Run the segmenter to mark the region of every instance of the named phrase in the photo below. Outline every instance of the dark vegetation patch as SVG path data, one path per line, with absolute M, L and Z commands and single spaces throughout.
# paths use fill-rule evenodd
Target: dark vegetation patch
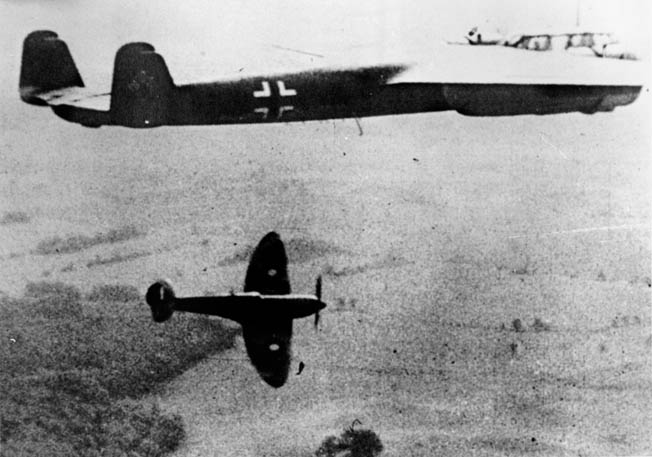
M 500 327 L 500 330 L 504 331 L 509 330 L 519 333 L 529 331 L 541 332 L 545 332 L 552 331 L 554 327 L 550 323 L 545 321 L 539 317 L 535 317 L 531 325 L 526 324 L 519 318 L 514 319 L 508 327 L 503 322 Z
M 100 232 L 92 236 L 82 235 L 70 235 L 64 238 L 57 236 L 40 241 L 37 245 L 34 252 L 41 255 L 47 255 L 77 252 L 100 244 L 111 244 L 124 241 L 145 235 L 145 232 L 132 225 L 128 225 L 120 228 L 108 230 L 107 232 Z
M 501 416 L 510 418 L 513 424 L 518 424 L 520 430 L 539 430 L 547 428 L 560 428 L 569 426 L 572 422 L 572 417 L 567 414 L 564 407 L 559 405 L 560 396 L 566 395 L 566 391 L 561 391 L 555 388 L 544 389 L 540 383 L 525 383 L 509 389 L 497 396 L 495 410 L 500 412 Z M 520 452 L 515 452 L 515 455 L 524 455 Z
M 328 255 L 335 254 L 341 254 L 345 251 L 335 245 L 322 240 L 314 240 L 299 238 L 292 238 L 286 243 L 286 247 L 289 261 L 293 263 L 301 263 L 305 262 Z
M 115 253 L 109 257 L 101 257 L 98 255 L 96 255 L 95 259 L 89 261 L 86 265 L 89 269 L 90 268 L 97 266 L 107 265 L 111 264 L 124 262 L 151 255 L 147 252 L 132 252 L 134 253 L 125 254 Z
M 525 330 L 521 320 L 517 318 L 512 321 L 512 329 L 517 332 L 524 332 Z
M 533 324 L 531 325 L 531 329 L 537 332 L 551 331 L 552 327 L 550 323 L 543 321 L 541 318 L 537 317 L 534 320 Z
M 5 225 L 20 224 L 29 223 L 31 219 L 29 215 L 22 211 L 5 211 L 0 219 L 0 225 Z
M 567 399 L 572 398 L 571 389 L 592 390 L 603 392 L 609 391 L 619 393 L 635 391 L 646 392 L 651 388 L 647 379 L 632 379 L 631 375 L 634 373 L 647 373 L 649 370 L 649 365 L 644 362 L 637 363 L 631 362 L 625 362 L 601 369 L 589 370 L 579 373 L 574 376 L 563 376 L 551 373 L 544 373 L 539 375 L 539 379 L 536 381 L 537 385 L 551 385 L 564 391 L 564 397 Z
M 206 317 L 175 317 L 167 324 L 154 324 L 145 307 L 80 303 L 80 290 L 62 283 L 35 282 L 27 285 L 24 298 L 0 297 L 0 330 L 4 343 L 0 347 L 0 412 L 2 423 L 0 442 L 4 456 L 134 455 L 149 456 L 163 455 L 175 449 L 185 435 L 180 417 L 163 414 L 156 406 L 143 406 L 137 398 L 157 388 L 159 384 L 177 375 L 209 354 L 233 347 L 236 331 Z M 123 286 L 98 286 L 97 291 L 113 291 L 113 297 L 124 298 L 134 295 L 134 290 Z
M 293 238 L 284 241 L 289 263 L 303 263 L 327 255 L 345 253 L 342 249 L 330 243 L 320 240 L 313 240 L 301 238 Z M 218 262 L 218 266 L 230 266 L 242 262 L 248 262 L 256 246 L 248 245 L 244 245 L 230 257 L 222 259 Z
M 643 322 L 639 316 L 635 315 L 618 315 L 613 318 L 611 323 L 611 327 L 615 328 L 635 326 L 640 326 Z
M 239 249 L 231 256 L 220 260 L 217 264 L 219 266 L 231 266 L 243 262 L 247 262 L 250 258 L 255 248 L 254 246 L 250 245 L 244 245 Z
M 535 263 L 532 259 L 530 255 L 527 253 L 519 258 L 505 260 L 502 262 L 494 262 L 494 265 L 497 271 L 502 272 L 506 272 L 513 275 L 525 275 L 530 276 L 536 274 L 538 269 Z
M 527 256 L 523 262 L 519 265 L 515 266 L 509 270 L 511 274 L 518 275 L 532 275 L 536 273 L 537 269 L 533 264 L 529 256 Z
M 652 287 L 652 279 L 648 276 L 644 276 L 638 277 L 640 276 L 633 276 L 629 281 L 630 284 L 634 285 L 640 283 L 645 285 L 649 288 Z
M 338 311 L 355 310 L 358 300 L 355 298 L 338 297 L 335 301 L 335 310 Z
M 135 286 L 119 284 L 103 284 L 101 285 L 94 285 L 91 291 L 87 296 L 87 301 L 98 302 L 138 302 L 141 298 L 139 291 Z
M 338 437 L 334 436 L 327 436 L 314 454 L 318 457 L 374 457 L 379 455 L 383 450 L 383 445 L 378 435 L 370 429 L 357 429 L 352 425 L 344 430 L 342 434 Z
M 490 449 L 494 452 L 498 452 L 499 454 L 514 455 L 538 454 L 563 456 L 569 454 L 568 450 L 557 445 L 552 445 L 542 441 L 535 436 L 527 435 L 522 437 L 490 437 L 474 439 L 471 445 L 474 447 L 478 446 Z
M 324 274 L 335 277 L 348 276 L 366 272 L 371 270 L 375 270 L 387 268 L 393 268 L 405 265 L 410 263 L 409 261 L 401 257 L 390 255 L 385 257 L 365 264 L 350 267 L 336 268 L 331 265 L 327 266 L 324 272 Z
M 166 454 L 174 450 L 185 436 L 181 417 L 164 415 L 156 405 L 145 406 L 134 400 L 125 399 L 115 401 L 94 375 L 83 371 L 74 370 L 65 372 L 42 372 L 37 376 L 9 381 L 3 401 L 3 425 L 2 436 L 3 456 L 39 455 L 43 456 L 142 455 L 153 456 Z

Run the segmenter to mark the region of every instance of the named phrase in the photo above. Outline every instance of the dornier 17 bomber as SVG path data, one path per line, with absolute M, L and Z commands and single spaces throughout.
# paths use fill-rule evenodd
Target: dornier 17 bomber
M 264 381 L 274 387 L 281 387 L 287 380 L 291 359 L 291 343 L 293 320 L 314 315 L 316 327 L 319 320 L 319 313 L 326 305 L 321 299 L 321 276 L 317 280 L 315 295 L 292 294 L 287 269 L 288 260 L 283 243 L 277 233 L 271 232 L 264 236 L 252 254 L 245 278 L 244 293 L 232 293 L 220 295 L 178 298 L 175 294 L 169 282 L 160 280 L 151 285 L 146 294 L 146 301 L 150 307 L 154 321 L 163 322 L 169 319 L 175 310 L 223 317 L 241 324 L 247 352 L 252 363 Z
M 21 99 L 30 104 L 50 106 L 63 119 L 89 127 L 108 125 L 142 128 L 170 125 L 198 125 L 304 121 L 454 110 L 469 116 L 494 116 L 575 112 L 591 113 L 606 111 L 634 102 L 641 90 L 645 73 L 639 62 L 604 59 L 583 59 L 558 53 L 525 53 L 509 48 L 480 49 L 476 47 L 442 46 L 433 48 L 426 59 L 420 58 L 410 62 L 391 61 L 345 64 L 313 65 L 297 71 L 221 78 L 213 82 L 176 85 L 162 56 L 149 43 L 129 43 L 119 49 L 115 58 L 111 92 L 99 93 L 86 89 L 66 44 L 53 31 L 34 31 L 25 38 L 19 87 Z

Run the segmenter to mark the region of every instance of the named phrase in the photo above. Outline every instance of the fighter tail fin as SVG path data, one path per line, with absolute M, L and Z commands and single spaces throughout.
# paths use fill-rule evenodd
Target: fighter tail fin
M 176 296 L 172 286 L 167 280 L 159 280 L 150 286 L 146 294 L 146 301 L 151 309 L 154 322 L 163 322 L 169 319 L 173 315 Z
M 68 48 L 65 42 L 59 39 L 57 33 L 50 31 L 34 31 L 24 39 L 19 87 L 21 98 L 28 103 L 42 105 L 46 103 L 36 96 L 40 93 L 70 87 L 85 87 Z

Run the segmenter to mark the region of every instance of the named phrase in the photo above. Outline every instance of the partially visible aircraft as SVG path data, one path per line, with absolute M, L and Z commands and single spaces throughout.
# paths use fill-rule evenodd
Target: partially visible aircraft
M 465 36 L 465 38 L 469 44 L 474 45 L 501 45 L 505 43 L 505 37 L 501 32 L 495 31 L 482 30 L 477 26 L 473 26 Z
M 304 295 L 292 294 L 288 275 L 287 264 L 288 260 L 283 243 L 277 233 L 271 232 L 264 236 L 252 254 L 245 278 L 244 293 L 232 293 L 220 295 L 178 298 L 175 294 L 171 285 L 166 281 L 160 280 L 151 285 L 146 294 L 146 302 L 150 306 L 154 322 L 163 322 L 169 319 L 175 311 L 187 312 L 218 316 L 232 320 L 242 325 L 244 341 L 250 360 L 264 381 L 271 386 L 277 388 L 282 386 L 287 381 L 291 358 L 291 343 L 293 320 L 315 315 L 315 326 L 319 325 L 319 312 L 327 306 L 321 299 L 321 277 L 317 278 L 316 295 Z
M 576 59 L 552 53 L 525 53 L 507 49 L 478 50 L 471 46 L 453 46 L 434 48 L 426 62 L 384 62 L 313 66 L 294 72 L 224 78 L 210 83 L 175 85 L 163 59 L 149 43 L 130 43 L 121 47 L 116 54 L 111 93 L 96 93 L 86 89 L 66 44 L 53 31 L 34 31 L 24 39 L 19 89 L 22 100 L 30 104 L 50 106 L 63 119 L 89 127 L 115 125 L 136 128 L 148 128 L 166 125 L 194 125 L 287 122 L 388 115 L 451 110 L 470 116 L 494 116 L 612 111 L 615 107 L 632 103 L 638 96 L 645 80 L 644 71 L 636 62 L 622 62 L 609 59 Z
M 617 40 L 612 33 L 600 31 L 583 29 L 567 30 L 542 30 L 536 31 L 532 30 L 525 32 L 507 35 L 496 31 L 484 30 L 475 25 L 464 37 L 470 45 L 493 45 L 504 46 L 533 51 L 567 51 L 573 54 L 582 54 L 590 56 L 631 60 L 638 60 L 637 55 Z

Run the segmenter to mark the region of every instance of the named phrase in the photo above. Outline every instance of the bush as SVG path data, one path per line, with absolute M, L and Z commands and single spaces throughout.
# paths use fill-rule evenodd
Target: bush
M 149 255 L 149 253 L 145 252 L 132 252 L 134 253 L 124 254 L 116 253 L 109 257 L 104 258 L 96 255 L 95 259 L 88 261 L 86 265 L 88 269 L 89 268 L 117 263 L 125 262 Z
M 544 321 L 540 318 L 536 317 L 532 326 L 533 330 L 537 332 L 551 331 L 552 329 L 552 325 Z
M 356 429 L 351 427 L 344 430 L 339 438 L 332 436 L 327 437 L 322 443 L 315 454 L 318 457 L 374 457 L 379 455 L 383 451 L 383 446 L 377 434 L 371 430 L 365 429 Z
M 30 222 L 30 218 L 28 214 L 22 211 L 6 211 L 0 219 L 0 225 L 8 225 L 13 224 L 26 223 Z
M 99 244 L 110 244 L 124 241 L 144 235 L 144 233 L 134 226 L 130 225 L 116 229 L 112 229 L 104 233 L 98 233 L 92 236 L 80 235 L 70 235 L 64 238 L 57 236 L 40 241 L 35 248 L 36 253 L 42 255 L 60 254 L 80 251 Z

